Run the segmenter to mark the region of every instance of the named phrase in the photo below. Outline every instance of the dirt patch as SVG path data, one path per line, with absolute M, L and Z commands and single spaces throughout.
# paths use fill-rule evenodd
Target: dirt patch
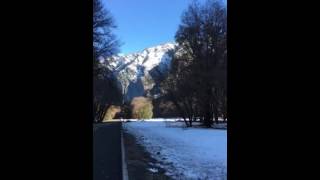
M 125 153 L 126 160 L 128 172 L 129 180 L 170 180 L 173 178 L 169 178 L 166 174 L 165 176 L 165 170 L 156 165 L 158 162 L 150 156 L 150 154 L 146 151 L 144 147 L 138 144 L 137 143 L 135 137 L 124 130 L 123 135 L 124 139 Z

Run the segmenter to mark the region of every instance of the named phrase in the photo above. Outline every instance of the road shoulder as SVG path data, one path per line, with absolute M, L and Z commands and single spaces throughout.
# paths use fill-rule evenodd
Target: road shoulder
M 135 137 L 124 130 L 123 129 L 123 134 L 125 150 L 125 159 L 127 166 L 129 180 L 168 180 L 172 179 L 170 178 L 166 175 L 165 174 L 165 170 L 155 165 L 158 163 L 158 162 L 150 156 L 150 154 L 146 151 L 144 147 L 138 144 L 137 143 Z

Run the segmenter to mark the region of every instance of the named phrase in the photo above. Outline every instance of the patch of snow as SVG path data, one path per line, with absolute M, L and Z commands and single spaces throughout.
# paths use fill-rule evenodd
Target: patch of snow
M 158 171 L 158 169 L 154 168 L 149 168 L 148 170 L 153 173 L 159 172 Z
M 177 125 L 168 127 L 167 122 L 163 119 L 150 120 L 152 119 L 141 122 L 123 123 L 125 129 L 136 137 L 139 144 L 142 144 L 151 155 L 152 157 L 161 162 L 163 168 L 167 170 L 166 174 L 170 176 L 174 179 L 202 179 L 225 180 L 227 175 L 227 131 L 223 130 L 199 128 L 182 128 L 184 122 L 181 122 L 173 120 L 169 123 Z
M 164 122 L 168 121 L 173 122 L 178 121 L 182 121 L 182 119 L 170 119 L 158 118 L 154 118 L 152 119 L 124 119 L 124 121 L 131 121 L 136 122 L 134 121 L 143 122 Z

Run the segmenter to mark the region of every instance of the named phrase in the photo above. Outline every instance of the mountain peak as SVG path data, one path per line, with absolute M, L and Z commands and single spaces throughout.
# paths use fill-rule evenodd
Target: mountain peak
M 175 42 L 168 42 L 164 43 L 157 45 L 149 47 L 146 48 L 140 51 L 129 53 L 126 54 L 120 53 L 116 56 L 120 56 L 124 57 L 127 56 L 140 54 L 144 52 L 145 51 L 151 51 L 155 49 L 163 49 L 172 48 L 178 44 Z
M 122 91 L 126 101 L 130 101 L 133 97 L 147 95 L 151 96 L 156 94 L 150 92 L 152 91 L 156 92 L 155 87 L 157 87 L 158 80 L 163 78 L 163 77 L 168 71 L 170 67 L 172 57 L 169 52 L 175 49 L 178 43 L 171 42 L 165 43 L 155 46 L 147 48 L 139 52 L 123 55 L 119 54 L 108 59 L 108 68 L 112 71 L 114 76 L 117 80 L 119 87 Z

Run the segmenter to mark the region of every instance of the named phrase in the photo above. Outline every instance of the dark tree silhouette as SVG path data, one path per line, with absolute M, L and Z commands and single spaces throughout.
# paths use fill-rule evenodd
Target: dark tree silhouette
M 105 66 L 108 62 L 101 63 L 100 60 L 104 60 L 118 52 L 119 43 L 112 31 L 116 27 L 113 19 L 111 15 L 107 9 L 105 9 L 101 1 L 102 0 L 93 0 L 93 89 L 94 97 L 93 101 L 94 121 L 99 122 L 103 120 L 105 114 L 107 109 L 111 104 L 115 104 L 121 100 L 121 94 L 118 89 L 115 81 L 112 76 L 112 72 L 109 71 Z
M 214 121 L 218 123 L 218 117 L 222 116 L 226 118 L 226 78 L 227 46 L 226 42 L 227 30 L 226 26 L 227 20 L 226 8 L 222 4 L 217 1 L 209 0 L 203 6 L 194 1 L 182 15 L 181 23 L 175 37 L 179 45 L 176 55 L 173 59 L 172 68 L 169 76 L 163 84 L 169 95 L 184 119 L 188 117 L 189 123 L 186 122 L 187 126 L 192 126 L 192 121 L 199 117 L 206 126 L 210 127 Z
M 102 0 L 93 0 L 93 43 L 94 59 L 98 59 L 101 56 L 107 57 L 112 55 L 118 52 L 119 43 L 115 36 L 112 32 L 113 29 L 116 28 L 114 21 L 110 13 L 107 9 L 105 9 L 101 1 Z

